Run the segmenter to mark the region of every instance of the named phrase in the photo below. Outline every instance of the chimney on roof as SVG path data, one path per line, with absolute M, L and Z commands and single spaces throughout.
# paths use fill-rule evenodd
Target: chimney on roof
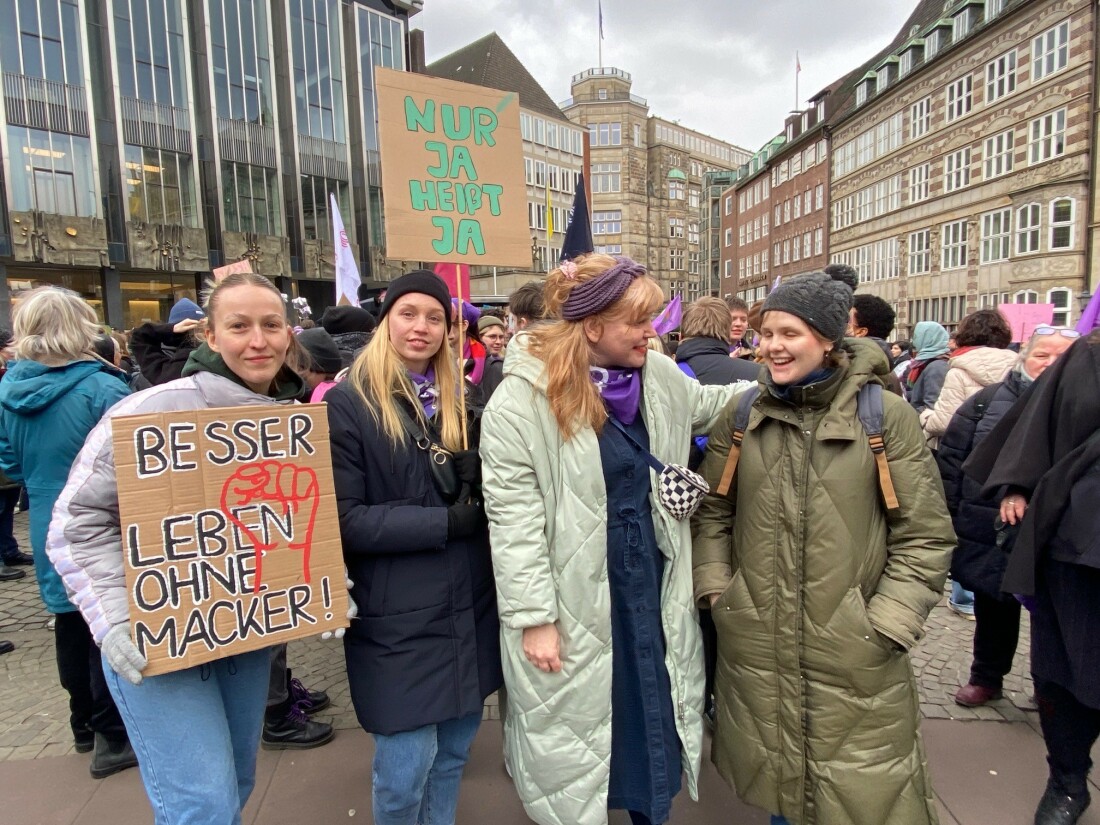
M 409 31 L 408 39 L 409 71 L 419 73 L 424 73 L 426 65 L 425 38 L 424 30 L 417 28 Z

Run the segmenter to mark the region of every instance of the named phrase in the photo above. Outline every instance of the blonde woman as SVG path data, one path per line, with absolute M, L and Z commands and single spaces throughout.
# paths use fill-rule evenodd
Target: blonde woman
M 87 625 L 67 595 L 60 577 L 46 555 L 47 532 L 53 507 L 64 487 L 69 471 L 89 432 L 111 406 L 129 394 L 123 374 L 92 354 L 101 330 L 92 308 L 74 292 L 49 286 L 34 290 L 17 304 L 14 320 L 18 359 L 11 363 L 0 390 L 0 466 L 11 479 L 24 482 L 30 501 L 30 536 L 39 591 L 47 610 L 55 616 L 55 641 L 59 678 L 69 695 L 70 721 L 76 752 L 95 751 L 90 770 L 96 779 L 137 764 L 120 714 L 107 688 L 102 671 L 94 665 L 99 656 Z
M 689 530 L 658 503 L 656 480 L 640 450 L 645 448 L 663 462 L 686 464 L 692 434 L 706 431 L 736 390 L 732 387 L 702 387 L 648 345 L 657 337 L 651 322 L 664 301 L 659 285 L 632 260 L 591 253 L 550 272 L 544 292 L 549 321 L 512 339 L 503 382 L 484 413 L 482 448 L 509 701 L 505 728 L 506 758 L 528 816 L 544 825 L 599 825 L 606 822 L 609 808 L 627 809 L 634 823 L 664 823 L 684 779 L 693 799 L 696 795 L 702 745 L 703 657 L 692 594 Z
M 480 481 L 476 445 L 464 450 L 461 382 L 447 337 L 451 321 L 451 300 L 443 281 L 424 269 L 400 277 L 390 285 L 373 339 L 357 358 L 345 380 L 327 393 L 336 491 L 345 559 L 361 616 L 344 639 L 352 701 L 362 728 L 374 735 L 373 810 L 375 825 L 453 824 L 460 781 L 471 743 L 480 723 L 484 699 L 501 686 L 499 633 L 486 521 L 480 504 L 464 491 L 457 499 L 433 473 L 432 453 L 438 446 L 452 453 L 456 479 L 475 494 Z
M 89 436 L 72 469 L 54 511 L 47 544 L 49 556 L 101 648 L 103 672 L 132 738 L 146 792 L 157 824 L 182 822 L 237 823 L 253 787 L 270 672 L 269 649 L 260 649 L 165 674 L 143 677 L 146 661 L 131 639 L 112 433 L 113 417 L 149 413 L 294 402 L 305 386 L 294 370 L 299 354 L 280 291 L 263 275 L 246 273 L 227 276 L 212 289 L 204 301 L 203 343 L 193 350 L 182 369 L 182 377 L 138 393 L 115 405 Z

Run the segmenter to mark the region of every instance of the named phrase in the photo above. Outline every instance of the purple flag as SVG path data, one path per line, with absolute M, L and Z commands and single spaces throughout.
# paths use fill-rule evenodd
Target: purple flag
M 1097 324 L 1100 313 L 1100 289 L 1093 294 L 1080 319 L 1075 329 L 1083 335 L 1089 334 Z
M 669 303 L 666 307 L 654 321 L 653 326 L 658 335 L 664 335 L 678 328 L 682 319 L 682 304 L 680 296 L 676 295 Z

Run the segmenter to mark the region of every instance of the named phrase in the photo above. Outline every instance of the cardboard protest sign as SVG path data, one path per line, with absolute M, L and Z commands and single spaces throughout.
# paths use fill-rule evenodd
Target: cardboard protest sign
M 1055 307 L 1053 303 L 1016 304 L 999 304 L 998 310 L 1007 319 L 1012 331 L 1012 341 L 1021 343 L 1028 341 L 1037 326 L 1051 324 Z
M 169 672 L 345 626 L 348 602 L 332 475 L 325 404 L 312 405 L 235 407 L 117 417 L 112 424 L 130 616 L 134 642 L 148 660 L 145 676 Z
M 221 267 L 214 268 L 211 273 L 216 284 L 231 274 L 248 273 L 252 273 L 251 263 L 247 260 L 239 260 Z
M 526 187 L 517 94 L 417 74 L 375 68 L 377 94 L 387 258 L 522 267 L 531 265 L 531 240 L 528 222 Z

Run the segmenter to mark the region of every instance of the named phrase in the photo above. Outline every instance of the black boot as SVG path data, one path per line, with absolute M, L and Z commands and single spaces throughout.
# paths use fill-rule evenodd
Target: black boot
M 261 740 L 262 748 L 269 750 L 296 749 L 306 749 L 318 747 L 328 743 L 334 738 L 335 732 L 330 724 L 312 721 L 297 704 L 289 702 L 286 710 L 266 713 Z
M 74 746 L 75 753 L 86 753 L 92 751 L 95 745 L 95 733 L 85 726 L 73 726 Z
M 138 761 L 128 739 L 121 742 L 111 742 L 100 733 L 95 733 L 94 738 L 94 753 L 90 768 L 90 775 L 96 779 L 101 779 L 137 765 Z
M 1071 796 L 1065 793 L 1052 782 L 1048 782 L 1047 788 L 1037 808 L 1034 821 L 1035 825 L 1074 825 L 1089 806 L 1091 800 L 1087 790 L 1083 793 Z
M 311 715 L 328 707 L 331 703 L 330 696 L 323 690 L 308 690 L 299 679 L 291 677 L 291 672 L 288 668 L 287 675 L 287 683 L 289 700 L 297 705 L 306 714 Z

